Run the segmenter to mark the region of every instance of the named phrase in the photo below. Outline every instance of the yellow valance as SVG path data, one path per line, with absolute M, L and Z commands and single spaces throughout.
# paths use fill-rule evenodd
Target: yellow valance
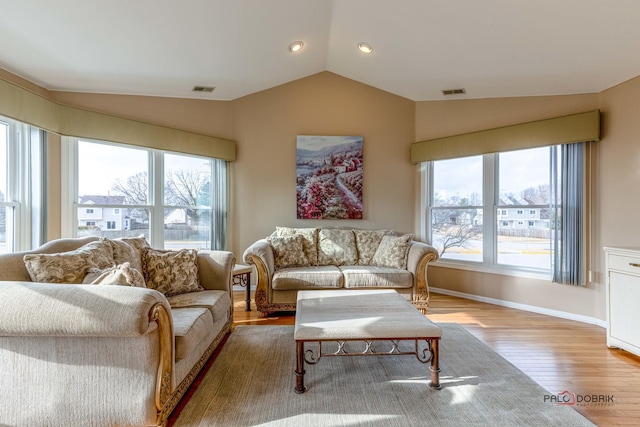
M 82 138 L 88 138 L 129 144 L 170 151 L 197 155 L 231 161 L 236 159 L 236 145 L 234 141 L 119 117 L 60 104 L 8 81 L 0 79 L 0 114 L 57 134 Z
M 471 133 L 417 142 L 411 145 L 411 162 L 415 164 L 427 161 L 440 160 L 478 155 L 561 144 L 592 141 L 600 141 L 600 114 L 598 110 L 588 112 L 480 131 Z

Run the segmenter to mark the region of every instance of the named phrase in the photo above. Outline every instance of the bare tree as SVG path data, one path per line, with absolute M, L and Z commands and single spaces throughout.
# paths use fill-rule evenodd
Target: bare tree
M 165 186 L 165 203 L 173 206 L 196 207 L 203 204 L 203 200 L 208 200 L 208 194 L 210 187 L 210 181 L 208 173 L 194 169 L 177 169 L 168 171 Z M 201 218 L 201 212 L 196 209 L 186 209 L 187 216 L 197 224 Z
M 125 196 L 125 204 L 142 205 L 146 205 L 148 202 L 148 172 L 140 172 L 127 178 L 124 182 L 120 179 L 117 179 L 112 187 L 112 192 L 118 195 Z
M 198 224 L 202 214 L 196 207 L 203 204 L 205 200 L 209 200 L 210 182 L 210 177 L 208 173 L 193 169 L 177 169 L 166 172 L 164 201 L 165 205 L 184 208 L 187 216 L 194 224 Z M 125 181 L 117 179 L 112 188 L 112 193 L 124 196 L 126 204 L 143 205 L 148 204 L 148 185 L 149 181 L 147 172 L 141 172 L 128 177 Z

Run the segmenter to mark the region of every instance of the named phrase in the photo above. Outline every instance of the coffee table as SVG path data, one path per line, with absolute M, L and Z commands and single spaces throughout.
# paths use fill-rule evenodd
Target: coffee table
M 441 329 L 422 314 L 408 301 L 394 290 L 342 290 L 299 291 L 297 298 L 294 338 L 296 342 L 296 393 L 304 393 L 307 389 L 304 384 L 304 364 L 316 364 L 324 356 L 389 355 L 415 355 L 421 363 L 430 363 L 431 380 L 428 386 L 434 389 L 440 389 L 439 374 L 439 354 L 438 345 L 442 334 Z M 322 352 L 322 342 L 337 342 L 337 350 L 332 352 Z M 414 345 L 411 351 L 401 351 L 398 344 L 402 341 L 413 341 Z M 353 342 L 361 342 L 362 350 L 352 351 L 346 344 Z M 304 348 L 306 343 L 317 343 L 312 346 L 316 351 Z M 387 345 L 389 349 L 385 351 L 380 351 L 374 348 L 374 342 L 376 348 Z

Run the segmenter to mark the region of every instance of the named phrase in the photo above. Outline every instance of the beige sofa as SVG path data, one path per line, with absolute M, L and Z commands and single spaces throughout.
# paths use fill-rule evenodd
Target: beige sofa
M 235 260 L 232 253 L 224 251 L 199 251 L 194 261 L 202 290 L 167 297 L 157 290 L 133 286 L 112 286 L 89 284 L 38 283 L 32 281 L 32 271 L 25 267 L 26 254 L 80 253 L 87 243 L 101 245 L 95 237 L 76 239 L 62 239 L 50 242 L 33 252 L 0 255 L 0 392 L 0 425 L 23 426 L 101 426 L 127 425 L 144 426 L 166 424 L 167 418 L 211 354 L 229 332 L 232 322 L 231 275 Z M 39 255 L 30 257 L 30 263 L 45 257 Z
M 427 264 L 438 258 L 438 253 L 432 246 L 413 240 L 411 235 L 398 236 L 387 230 L 369 230 L 326 228 L 301 228 L 277 227 L 275 232 L 267 238 L 259 240 L 246 249 L 243 256 L 244 262 L 255 266 L 257 277 L 255 300 L 257 310 L 264 316 L 274 312 L 295 310 L 298 290 L 347 289 L 394 289 L 404 296 L 425 314 L 428 307 L 429 293 L 427 278 Z

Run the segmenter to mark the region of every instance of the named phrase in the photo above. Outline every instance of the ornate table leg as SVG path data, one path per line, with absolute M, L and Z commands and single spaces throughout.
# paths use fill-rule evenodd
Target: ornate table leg
M 441 388 L 439 377 L 440 370 L 439 363 L 439 339 L 429 339 L 430 346 L 431 350 L 431 363 L 429 369 L 431 373 L 431 382 L 429 383 L 429 387 L 436 390 L 440 390 Z
M 295 370 L 296 378 L 296 385 L 295 392 L 299 394 L 303 393 L 307 390 L 304 384 L 304 377 L 305 373 L 304 366 L 304 341 L 296 341 L 296 372 Z

